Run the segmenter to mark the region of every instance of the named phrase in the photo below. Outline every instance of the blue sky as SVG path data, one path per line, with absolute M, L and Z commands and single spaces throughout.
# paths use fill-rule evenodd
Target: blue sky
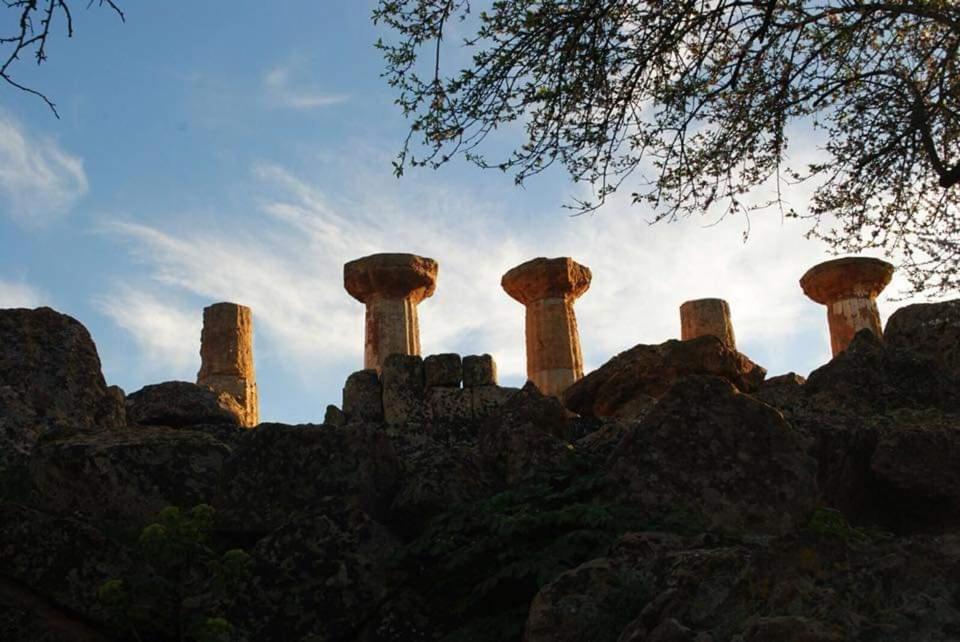
M 502 383 L 517 384 L 524 380 L 523 309 L 498 287 L 501 273 L 530 257 L 569 255 L 592 268 L 595 282 L 576 307 L 588 370 L 635 343 L 656 343 L 679 335 L 678 306 L 687 299 L 717 295 L 730 301 L 740 349 L 776 374 L 792 370 L 805 374 L 829 358 L 825 310 L 805 298 L 796 282 L 808 267 L 829 257 L 821 244 L 803 239 L 805 223 L 781 220 L 775 211 L 752 218 L 748 242 L 743 243 L 744 219 L 701 219 L 649 226 L 650 213 L 617 197 L 595 216 L 572 217 L 561 207 L 579 193 L 560 171 L 515 188 L 510 177 L 457 162 L 438 171 L 418 170 L 394 179 L 389 165 L 407 132 L 372 43 L 382 34 L 369 18 L 373 1 L 342 1 L 222 2 L 124 2 L 126 25 L 104 9 L 75 10 L 76 35 L 50 43 L 50 60 L 38 69 L 28 63 L 17 68 L 17 79 L 48 93 L 59 106 L 61 121 L 33 97 L 0 86 L 0 307 L 48 305 L 77 318 L 91 330 L 108 380 L 131 392 L 148 383 L 196 377 L 202 307 L 229 299 L 253 307 L 262 419 L 292 422 L 321 421 L 326 403 L 339 403 L 343 379 L 362 364 L 362 307 L 342 289 L 342 263 L 380 250 L 420 253 L 441 263 L 437 293 L 420 306 L 423 352 L 493 353 L 499 364 Z M 802 206 L 807 193 L 796 190 L 786 198 Z M 882 298 L 883 317 L 900 305 Z M 904 283 L 897 281 L 887 291 L 895 296 Z

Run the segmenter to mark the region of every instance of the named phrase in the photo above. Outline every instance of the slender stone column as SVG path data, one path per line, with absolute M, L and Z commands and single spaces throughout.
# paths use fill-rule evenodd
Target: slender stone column
M 349 294 L 366 305 L 365 322 L 364 368 L 380 371 L 385 360 L 390 354 L 421 355 L 417 305 L 423 300 L 431 296 L 435 290 L 438 268 L 437 263 L 432 259 L 409 254 L 376 254 L 346 263 L 344 267 L 344 286 Z
M 592 276 L 590 270 L 567 257 L 550 259 L 544 258 L 533 259 L 510 270 L 502 277 L 501 285 L 510 296 L 526 306 L 525 334 L 526 338 L 527 376 L 544 394 L 558 396 L 568 387 L 583 376 L 583 362 L 579 336 L 573 303 L 589 288 Z
M 808 270 L 800 280 L 800 284 L 805 294 L 813 300 L 827 306 L 832 351 L 834 356 L 846 349 L 858 330 L 870 329 L 878 338 L 882 337 L 882 331 L 876 298 L 891 280 L 895 268 L 883 260 L 861 257 L 849 257 L 829 261 L 819 264 Z
M 730 309 L 728 304 L 725 300 L 714 298 L 701 299 L 688 301 L 680 305 L 681 331 L 681 340 L 687 340 L 706 335 L 712 335 L 718 338 L 731 349 L 736 349 L 736 343 L 734 331 L 730 316 Z
M 232 396 L 243 410 L 240 420 L 242 427 L 253 427 L 259 424 L 259 407 L 253 355 L 253 329 L 251 308 L 233 303 L 222 302 L 205 308 L 203 314 L 203 326 L 201 338 L 201 367 L 197 376 L 197 383 L 219 392 L 225 392 Z

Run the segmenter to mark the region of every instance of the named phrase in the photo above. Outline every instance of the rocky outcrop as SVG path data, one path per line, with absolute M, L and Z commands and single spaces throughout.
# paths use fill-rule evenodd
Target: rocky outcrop
M 658 517 L 679 511 L 702 517 L 708 528 L 783 533 L 796 527 L 813 507 L 816 496 L 816 464 L 804 451 L 800 437 L 776 410 L 737 391 L 729 382 L 713 377 L 688 377 L 678 382 L 647 416 L 619 442 L 610 464 L 610 474 L 640 509 Z
M 222 424 L 229 426 L 240 426 L 244 418 L 245 411 L 230 394 L 222 392 L 218 393 L 209 388 L 186 382 L 172 381 L 159 384 L 149 385 L 127 396 L 126 401 L 126 410 L 128 422 L 132 425 L 179 427 Z
M 225 464 L 220 492 L 207 495 L 215 498 L 214 504 L 220 513 L 224 528 L 235 531 L 268 532 L 299 516 L 312 514 L 321 500 L 334 496 L 346 504 L 358 506 L 375 517 L 386 517 L 399 484 L 399 463 L 390 438 L 375 425 L 351 425 L 340 427 L 317 425 L 290 426 L 266 423 L 250 433 Z
M 190 506 L 206 502 L 217 493 L 221 470 L 232 451 L 227 445 L 205 433 L 178 429 L 147 427 L 111 433 L 93 433 L 42 441 L 30 463 L 30 475 L 35 491 L 37 505 L 54 513 L 80 515 L 93 520 L 141 524 L 168 505 Z
M 122 391 L 108 388 L 101 372 L 97 350 L 87 330 L 73 318 L 48 308 L 33 309 L 0 309 L 0 433 L 0 466 L 18 466 L 32 451 L 40 435 L 50 431 L 86 431 L 121 427 L 124 423 Z
M 688 341 L 671 340 L 659 345 L 638 345 L 618 355 L 570 387 L 563 396 L 564 403 L 568 409 L 581 415 L 611 417 L 625 417 L 637 415 L 649 408 L 655 400 L 664 395 L 679 378 L 689 375 L 707 375 L 723 377 L 743 392 L 751 392 L 757 389 L 764 380 L 765 370 L 740 353 L 728 347 L 719 339 L 713 336 L 702 336 Z

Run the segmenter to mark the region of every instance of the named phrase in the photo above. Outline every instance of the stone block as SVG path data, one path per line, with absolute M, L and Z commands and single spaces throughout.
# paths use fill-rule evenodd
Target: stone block
M 463 372 L 460 354 L 446 353 L 427 356 L 424 360 L 424 368 L 425 384 L 427 388 L 438 387 L 459 387 L 461 382 Z
M 496 413 L 519 389 L 510 387 L 502 387 L 494 385 L 486 385 L 482 386 L 475 386 L 469 389 L 471 404 L 471 411 L 474 419 L 482 419 Z
M 496 364 L 492 356 L 488 354 L 481 355 L 472 355 L 464 357 L 462 363 L 464 387 L 485 386 L 497 384 L 497 375 Z
M 341 409 L 334 405 L 328 405 L 326 408 L 324 420 L 324 425 L 335 426 L 341 426 L 347 424 L 347 419 L 345 414 Z
M 384 414 L 381 383 L 374 368 L 353 372 L 348 378 L 343 389 L 343 411 L 348 421 L 352 423 L 367 422 L 383 422 Z
M 426 390 L 427 418 L 433 422 L 462 422 L 469 421 L 473 418 L 472 403 L 472 391 L 467 389 L 448 387 L 436 387 Z
M 389 424 L 412 423 L 420 423 L 424 421 L 426 413 L 424 369 L 423 360 L 420 356 L 395 353 L 387 357 L 383 365 L 381 374 L 384 420 Z

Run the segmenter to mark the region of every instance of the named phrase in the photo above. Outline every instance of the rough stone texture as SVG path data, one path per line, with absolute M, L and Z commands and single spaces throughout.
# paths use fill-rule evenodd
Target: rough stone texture
M 200 432 L 178 429 L 144 427 L 132 431 L 83 434 L 61 439 L 44 440 L 38 447 L 30 463 L 31 478 L 36 490 L 38 505 L 47 510 L 115 521 L 124 520 L 139 524 L 170 504 L 189 506 L 208 501 L 216 492 L 222 466 L 230 453 L 230 448 L 211 436 Z
M 376 426 L 355 424 L 342 427 L 317 425 L 289 426 L 277 424 L 264 424 L 246 438 L 223 468 L 221 491 L 213 503 L 220 513 L 225 528 L 236 531 L 267 532 L 284 524 L 295 516 L 314 513 L 323 498 L 336 497 L 345 503 L 359 507 L 375 517 L 385 516 L 397 490 L 399 465 L 389 437 Z
M 389 424 L 412 423 L 422 423 L 425 419 L 426 413 L 423 360 L 418 356 L 412 355 L 394 354 L 389 356 L 383 364 L 383 369 L 381 374 L 384 420 Z
M 592 278 L 590 270 L 567 257 L 549 259 L 540 257 L 522 264 L 510 270 L 502 277 L 501 285 L 510 296 L 525 306 L 525 325 L 527 368 L 527 377 L 545 394 L 559 396 L 568 387 L 583 376 L 583 359 L 573 302 L 588 289 Z
M 501 408 L 482 423 L 479 435 L 479 451 L 487 463 L 487 467 L 507 483 L 511 484 L 526 478 L 538 468 L 553 465 L 570 456 L 573 448 L 561 437 L 568 432 L 568 416 L 561 404 L 553 396 L 544 396 L 533 384 L 529 383 L 511 398 Z
M 0 309 L 0 466 L 19 465 L 31 453 L 40 435 L 48 431 L 91 430 L 101 428 L 118 428 L 125 424 L 123 403 L 108 389 L 103 377 L 96 348 L 87 330 L 74 319 L 48 308 L 33 309 Z
M 465 388 L 470 387 L 497 385 L 497 369 L 495 361 L 491 355 L 487 354 L 481 355 L 473 355 L 465 356 L 462 361 L 463 375 L 463 383 Z
M 323 422 L 325 425 L 338 426 L 344 426 L 347 422 L 347 418 L 345 414 L 341 409 L 334 405 L 327 405 Z
M 617 640 L 621 642 L 838 642 L 842 640 L 868 640 L 880 642 L 955 640 L 960 615 L 954 598 L 960 562 L 960 543 L 957 538 L 869 539 L 854 547 L 828 534 L 770 540 L 738 541 L 650 532 L 625 534 L 612 548 L 609 555 L 569 570 L 542 588 L 534 600 L 527 623 L 525 642 L 571 642 L 583 640 Z
M 564 395 L 564 403 L 568 409 L 581 415 L 615 417 L 637 416 L 649 410 L 655 400 L 665 394 L 678 379 L 687 375 L 709 375 L 723 377 L 743 392 L 751 392 L 757 389 L 764 380 L 765 370 L 740 353 L 729 348 L 714 336 L 703 336 L 689 341 L 671 340 L 659 345 L 638 345 L 616 356 L 569 388 Z
M 253 352 L 253 322 L 250 308 L 233 303 L 224 302 L 205 307 L 203 314 L 203 328 L 201 336 L 201 367 L 197 376 L 197 383 L 220 393 L 229 394 L 241 408 L 240 425 L 244 427 L 255 427 L 259 422 L 259 406 Z
M 795 405 L 803 399 L 803 388 L 806 382 L 805 378 L 795 373 L 791 372 L 785 374 L 767 378 L 758 389 L 751 393 L 757 398 L 777 408 L 781 409 Z
M 419 355 L 421 351 L 417 305 L 434 293 L 439 265 L 434 260 L 409 254 L 376 254 L 349 262 L 344 265 L 344 286 L 349 294 L 366 305 L 364 368 L 380 370 L 388 356 L 395 353 L 411 355 Z
M 425 403 L 425 420 L 431 422 L 465 422 L 473 420 L 472 395 L 471 389 L 467 389 L 447 387 L 435 387 L 427 389 Z
M 922 364 L 922 368 L 930 371 L 930 378 L 942 379 L 944 390 L 960 390 L 960 298 L 950 301 L 928 304 L 913 304 L 896 310 L 890 317 L 884 331 L 884 342 L 888 351 L 894 354 L 908 353 L 913 360 Z
M 343 391 L 343 397 L 342 406 L 348 422 L 377 422 L 383 420 L 382 386 L 376 370 L 368 369 L 352 373 L 347 379 Z
M 361 511 L 326 502 L 315 507 L 315 513 L 292 520 L 259 541 L 252 551 L 253 573 L 230 616 L 239 634 L 234 638 L 242 641 L 273 640 L 353 640 L 362 625 L 373 615 L 392 587 L 385 581 L 390 563 L 399 545 L 395 537 Z
M 129 395 L 126 400 L 126 411 L 128 420 L 131 425 L 182 427 L 207 424 L 222 424 L 240 426 L 247 416 L 244 408 L 239 405 L 234 397 L 227 393 L 218 393 L 208 388 L 188 382 L 172 381 L 159 384 L 149 385 Z
M 427 356 L 424 360 L 424 368 L 425 384 L 428 388 L 437 387 L 460 387 L 463 376 L 463 369 L 460 354 L 446 353 Z
M 49 638 L 27 638 L 5 637 L 9 642 L 40 640 L 86 640 L 105 639 L 94 635 L 110 617 L 96 598 L 96 588 L 105 581 L 125 574 L 130 566 L 129 551 L 98 529 L 75 518 L 50 515 L 18 504 L 0 502 L 0 605 L 12 598 L 26 598 L 31 602 L 25 605 L 52 624 L 52 630 L 48 627 Z
M 679 381 L 646 417 L 621 442 L 610 463 L 610 474 L 640 509 L 656 516 L 679 510 L 701 515 L 711 527 L 778 533 L 786 532 L 798 525 L 813 507 L 816 495 L 816 462 L 804 452 L 800 437 L 773 408 L 737 391 L 729 382 L 713 377 L 692 376 Z M 701 407 L 710 407 L 709 413 L 700 412 Z
M 681 340 L 687 340 L 706 335 L 716 336 L 726 345 L 732 349 L 736 350 L 736 341 L 728 303 L 724 300 L 713 298 L 702 299 L 687 301 L 680 306 L 681 331 Z
M 495 413 L 517 393 L 519 389 L 511 387 L 504 387 L 493 385 L 486 385 L 469 388 L 470 399 L 472 414 L 475 419 L 483 419 Z
M 848 257 L 818 264 L 806 272 L 799 282 L 806 296 L 827 307 L 832 352 L 835 356 L 845 349 L 860 330 L 866 329 L 881 337 L 882 329 L 875 299 L 891 280 L 894 269 L 892 265 L 877 259 L 861 257 Z

